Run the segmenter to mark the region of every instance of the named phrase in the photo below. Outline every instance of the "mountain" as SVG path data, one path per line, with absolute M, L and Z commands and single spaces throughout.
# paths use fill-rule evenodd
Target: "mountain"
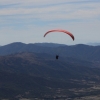
M 52 43 L 48 44 L 50 43 L 46 44 L 48 43 L 42 43 L 38 44 L 40 43 L 30 44 L 23 44 L 25 43 L 15 42 L 17 43 L 13 43 L 6 45 L 0 47 L 0 55 L 6 55 L 14 53 L 24 52 L 28 52 L 43 53 L 50 54 L 54 56 L 57 54 L 61 57 L 71 57 L 84 60 L 90 61 L 94 61 L 99 62 L 100 60 L 100 46 L 93 46 L 81 44 L 69 46 L 67 45 L 51 44 Z
M 49 47 L 55 47 L 66 46 L 65 44 L 61 44 L 51 43 L 33 43 L 38 46 Z
M 45 53 L 25 52 L 20 52 L 22 53 L 17 53 L 8 55 L 0 56 L 0 99 L 4 99 L 9 98 L 9 100 L 18 100 L 21 98 L 37 98 L 37 100 L 42 99 L 54 100 L 69 98 L 74 98 L 86 96 L 90 96 L 91 94 L 96 95 L 98 95 L 99 91 L 99 89 L 95 90 L 97 89 L 94 90 L 94 87 L 99 86 L 100 78 L 100 69 L 99 67 L 95 67 L 95 62 L 92 62 L 84 60 L 74 58 L 70 57 L 61 57 L 60 59 L 56 60 L 53 55 Z M 82 91 L 83 92 L 78 92 L 78 91 Z
M 100 43 L 89 43 L 86 45 L 98 46 L 100 46 Z

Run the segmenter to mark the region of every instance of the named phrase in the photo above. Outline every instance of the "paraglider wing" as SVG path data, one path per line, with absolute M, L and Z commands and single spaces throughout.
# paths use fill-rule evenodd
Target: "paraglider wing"
M 74 41 L 74 37 L 73 34 L 68 31 L 64 30 L 58 30 L 60 29 L 56 30 L 51 30 L 45 33 L 44 36 L 45 37 L 48 33 L 53 32 L 62 32 L 68 34 Z

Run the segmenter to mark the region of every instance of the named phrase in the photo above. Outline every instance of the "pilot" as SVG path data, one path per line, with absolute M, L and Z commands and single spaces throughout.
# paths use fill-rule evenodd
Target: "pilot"
M 56 55 L 56 59 L 58 59 L 58 57 L 60 56 Z

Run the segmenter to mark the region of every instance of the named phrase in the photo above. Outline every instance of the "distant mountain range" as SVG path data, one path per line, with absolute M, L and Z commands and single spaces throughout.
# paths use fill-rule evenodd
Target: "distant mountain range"
M 100 43 L 89 43 L 86 45 L 98 46 L 100 46 Z
M 67 46 L 65 44 L 61 44 L 51 43 L 33 43 L 38 46 L 49 47 L 56 47 L 63 46 Z
M 100 54 L 99 52 L 100 46 L 91 46 L 80 44 L 71 46 L 55 44 L 40 43 L 32 44 L 26 44 L 22 43 L 18 42 L 20 43 L 13 43 L 3 46 L 0 47 L 0 96 L 0 100 L 5 99 L 14 100 L 18 100 L 21 98 L 28 98 L 32 99 L 33 98 L 37 100 L 43 99 L 48 100 L 54 100 L 70 98 L 72 99 L 80 97 L 95 95 L 99 95 L 100 91 L 99 89 L 94 89 L 94 87 L 99 86 L 100 80 L 100 58 L 99 60 Z M 60 51 L 60 57 L 57 61 L 54 56 L 59 53 Z M 77 92 L 80 91 L 82 92 Z
M 58 54 L 59 56 L 64 57 L 71 57 L 84 60 L 100 61 L 100 46 L 93 46 L 81 44 L 69 46 L 67 45 L 58 44 L 46 43 L 40 43 L 30 44 L 26 44 L 18 42 L 14 43 L 13 43 L 3 46 L 0 47 L 0 55 L 5 55 L 17 53 L 24 52 L 28 52 L 43 53 L 50 54 L 54 56 Z

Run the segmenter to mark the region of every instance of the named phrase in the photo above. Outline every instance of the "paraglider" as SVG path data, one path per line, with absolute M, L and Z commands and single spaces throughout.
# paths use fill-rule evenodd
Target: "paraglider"
M 55 32 L 62 32 L 68 34 L 74 41 L 74 37 L 73 34 L 66 30 L 62 30 L 56 29 L 58 30 L 51 30 L 45 33 L 44 36 L 45 37 L 48 33 Z
M 58 29 L 54 30 L 51 30 L 47 31 L 44 35 L 44 37 L 48 34 L 52 32 L 62 32 L 67 34 L 72 38 L 73 42 L 75 38 L 74 38 L 73 34 L 66 30 Z M 58 59 L 59 55 L 56 55 L 56 59 Z

